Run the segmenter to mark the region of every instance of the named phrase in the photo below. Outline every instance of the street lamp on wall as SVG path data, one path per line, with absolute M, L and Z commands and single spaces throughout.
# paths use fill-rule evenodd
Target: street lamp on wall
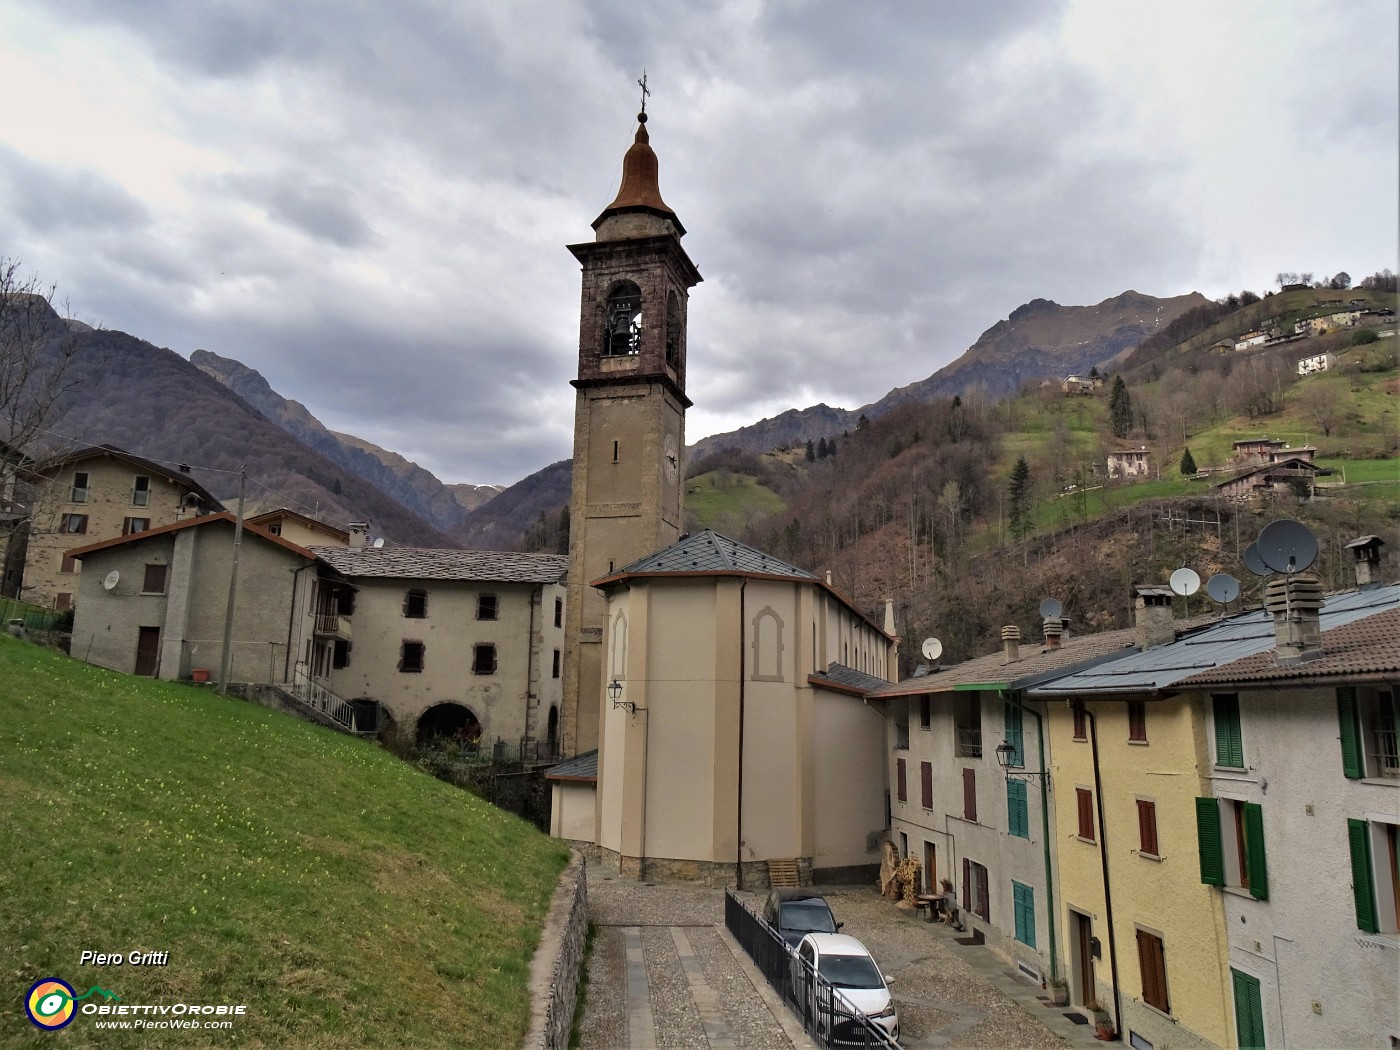
M 1048 770 L 1030 771 L 1021 769 L 1020 749 L 1004 739 L 994 750 L 999 765 L 1005 773 L 1007 781 L 1013 778 L 1028 779 L 1035 777 L 1048 777 Z
M 607 687 L 607 691 L 612 703 L 613 709 L 625 709 L 631 714 L 636 715 L 636 706 L 634 702 L 621 700 L 623 685 L 619 680 L 615 679 Z

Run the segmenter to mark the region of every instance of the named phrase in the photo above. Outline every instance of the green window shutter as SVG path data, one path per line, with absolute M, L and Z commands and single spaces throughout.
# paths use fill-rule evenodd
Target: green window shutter
M 1246 802 L 1243 806 L 1243 816 L 1250 894 L 1258 899 L 1268 899 L 1268 885 L 1262 813 L 1261 805 Z
M 1347 822 L 1357 925 L 1361 930 L 1373 933 L 1378 932 L 1377 910 L 1371 872 L 1371 854 L 1369 828 L 1366 821 L 1349 818 Z
M 1213 695 L 1214 718 L 1216 737 L 1216 764 L 1223 767 L 1236 768 L 1244 768 L 1238 696 L 1226 694 Z
M 1034 900 L 1033 888 L 1013 881 L 1013 901 L 1016 939 L 1032 948 L 1036 947 Z
M 1237 1038 L 1239 1050 L 1265 1050 L 1265 1044 L 1260 981 L 1233 968 L 1231 972 L 1237 1028 Z
M 1022 713 L 1020 709 L 1007 701 L 1004 708 L 1004 737 L 1015 749 L 1015 753 L 1011 760 L 1011 764 L 1018 767 L 1024 766 Z
M 1355 689 L 1351 687 L 1340 687 L 1337 691 L 1339 723 L 1344 775 L 1351 779 L 1359 779 L 1364 775 L 1361 736 Z
M 1011 835 L 1024 838 L 1029 838 L 1027 794 L 1027 784 L 1023 781 L 1013 780 L 1007 782 L 1008 822 L 1008 831 Z
M 1224 886 L 1224 870 L 1219 807 L 1217 799 L 1197 797 L 1196 808 L 1201 880 L 1206 885 Z

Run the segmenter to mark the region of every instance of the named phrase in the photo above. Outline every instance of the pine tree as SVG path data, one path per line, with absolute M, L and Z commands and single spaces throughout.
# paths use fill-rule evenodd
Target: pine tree
M 1180 473 L 1183 475 L 1194 475 L 1197 471 L 1197 467 L 1189 447 L 1184 450 L 1180 463 Z
M 816 458 L 814 442 L 809 438 L 805 444 L 805 458 L 807 462 L 813 462 Z
M 1013 539 L 1020 540 L 1030 531 L 1031 524 L 1030 507 L 1030 469 L 1023 455 L 1016 461 L 1010 476 L 1008 495 L 1008 528 Z
M 816 447 L 816 459 L 826 459 L 830 452 L 830 449 L 827 440 L 823 436 L 819 441 Z
M 1131 398 L 1122 377 L 1119 375 L 1114 378 L 1109 401 L 1109 407 L 1112 432 L 1116 438 L 1126 438 L 1131 430 L 1133 414 Z

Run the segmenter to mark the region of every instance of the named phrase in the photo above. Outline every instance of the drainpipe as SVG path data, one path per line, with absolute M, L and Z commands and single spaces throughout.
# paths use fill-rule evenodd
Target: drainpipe
M 1043 848 L 1047 898 L 1047 921 L 1048 925 L 1050 978 L 1052 984 L 1058 981 L 1058 969 L 1056 945 L 1056 927 L 1055 918 L 1057 907 L 1055 897 L 1050 841 L 1051 828 L 1048 805 L 1048 790 L 1049 774 L 1046 762 L 1044 724 L 1040 712 L 1025 704 L 1017 694 L 1003 691 L 1001 697 L 1023 712 L 1031 714 L 1036 719 L 1038 751 L 1040 768 L 1046 774 L 1039 777 L 1043 827 Z
M 290 681 L 290 669 L 294 624 L 297 617 L 297 603 L 296 599 L 298 591 L 300 574 L 306 570 L 315 566 L 317 562 L 313 561 L 295 570 L 291 570 L 293 575 L 292 598 L 287 634 L 287 649 L 284 661 L 284 682 Z
M 1085 707 L 1082 701 L 1078 701 L 1075 706 L 1085 713 L 1089 728 L 1092 753 L 1100 841 L 1099 847 L 1107 921 L 1111 975 L 1114 1003 L 1115 1029 L 1118 1040 L 1122 1038 L 1121 1006 L 1116 951 L 1116 943 L 1106 838 L 1106 827 L 1103 804 L 1103 795 L 1097 739 L 1096 716 Z
M 743 890 L 742 856 L 743 846 L 743 794 L 746 660 L 745 646 L 746 636 L 746 588 L 748 580 L 746 576 L 741 583 L 740 596 L 739 649 L 740 657 L 738 739 L 738 762 L 736 832 L 736 889 Z

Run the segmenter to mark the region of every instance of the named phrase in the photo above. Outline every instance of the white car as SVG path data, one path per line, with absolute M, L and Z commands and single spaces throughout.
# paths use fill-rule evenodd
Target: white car
M 832 1022 L 831 1042 L 863 1042 L 858 1031 L 849 1018 L 852 1007 L 879 1026 L 897 1042 L 899 1034 L 898 1015 L 888 989 L 888 982 L 863 944 L 854 937 L 831 933 L 811 933 L 802 938 L 797 948 L 797 958 L 793 965 L 793 994 L 800 1010 L 812 1016 L 821 1030 Z M 810 977 L 814 972 L 830 983 L 840 997 L 834 1005 L 830 1002 L 831 992 Z

